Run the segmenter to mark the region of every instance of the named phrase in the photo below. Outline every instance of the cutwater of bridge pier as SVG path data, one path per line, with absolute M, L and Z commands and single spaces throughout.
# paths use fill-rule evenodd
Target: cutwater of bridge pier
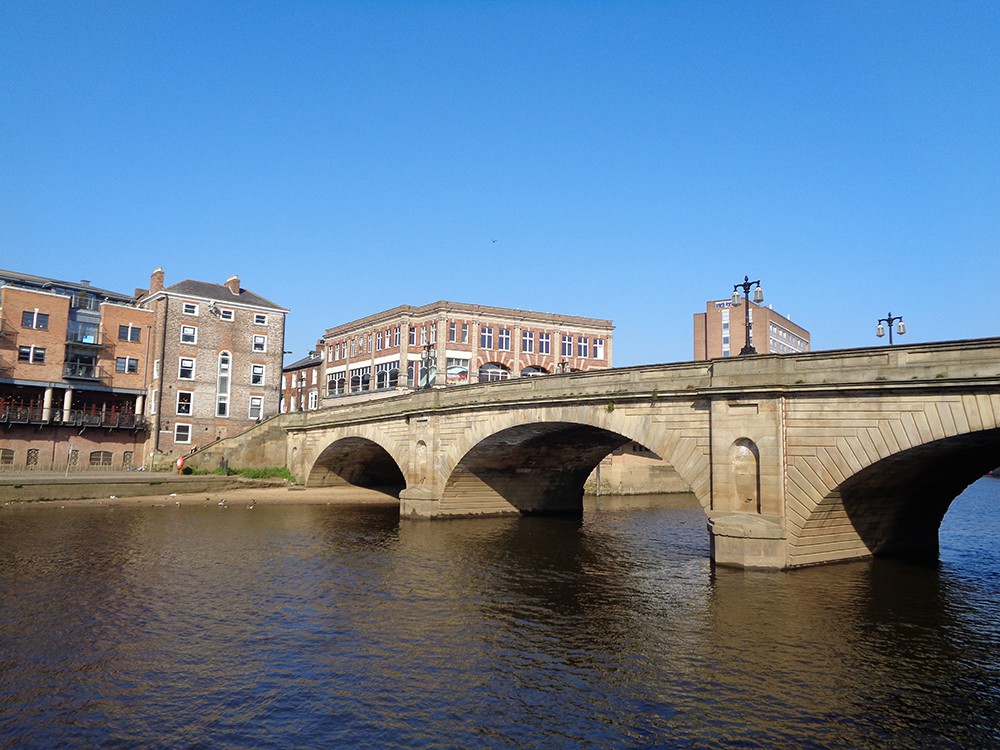
M 937 555 L 937 529 L 951 501 L 970 483 L 1000 463 L 1000 338 L 786 355 L 763 355 L 699 362 L 622 368 L 419 391 L 389 398 L 340 403 L 318 411 L 284 415 L 268 422 L 270 451 L 283 452 L 287 466 L 309 486 L 357 485 L 382 488 L 399 496 L 402 519 L 429 519 L 476 515 L 581 513 L 584 481 L 606 454 L 634 440 L 675 469 L 705 510 L 714 563 L 749 568 L 783 569 L 876 555 Z M 262 446 L 253 430 L 238 441 L 224 441 L 191 458 L 207 465 L 226 452 L 233 466 Z

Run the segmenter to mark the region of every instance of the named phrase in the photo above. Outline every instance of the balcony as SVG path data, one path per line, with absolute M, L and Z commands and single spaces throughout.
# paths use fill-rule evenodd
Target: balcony
M 54 407 L 50 409 L 50 419 L 45 421 L 43 407 L 36 404 L 24 405 L 2 404 L 0 408 L 0 424 L 26 424 L 74 427 L 93 427 L 111 429 L 144 429 L 147 421 L 143 415 L 116 409 L 98 409 L 94 407 L 79 409 L 71 409 L 65 416 L 62 409 Z
M 66 338 L 66 344 L 99 347 L 103 346 L 103 338 L 97 325 L 75 323 L 71 323 L 67 329 Z
M 104 381 L 106 378 L 103 367 L 91 364 L 66 362 L 64 365 L 63 374 L 63 378 L 69 380 Z

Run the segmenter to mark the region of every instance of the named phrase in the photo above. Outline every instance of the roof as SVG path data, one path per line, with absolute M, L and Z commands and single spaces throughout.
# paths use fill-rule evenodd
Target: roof
M 89 281 L 72 282 L 0 269 L 0 283 L 9 283 L 13 285 L 44 290 L 65 290 L 89 293 L 119 302 L 134 302 L 134 296 L 130 294 L 112 291 L 92 286 Z
M 282 372 L 302 369 L 320 364 L 324 360 L 321 354 L 313 352 L 309 355 L 282 367 Z
M 463 314 L 472 317 L 518 320 L 525 320 L 551 325 L 566 325 L 601 329 L 610 331 L 614 329 L 613 320 L 562 314 L 522 310 L 518 308 L 506 308 L 441 300 L 421 306 L 402 305 L 340 325 L 326 329 L 325 336 L 335 336 L 364 327 L 373 326 L 405 316 L 418 317 L 439 314 Z
M 252 292 L 241 287 L 238 295 L 234 295 L 227 286 L 213 283 L 191 280 L 185 280 L 166 287 L 162 291 L 149 295 L 146 299 L 154 297 L 158 294 L 169 294 L 173 296 L 194 297 L 211 300 L 226 304 L 238 303 L 247 306 L 271 309 L 276 311 L 287 312 L 287 308 L 282 307 Z

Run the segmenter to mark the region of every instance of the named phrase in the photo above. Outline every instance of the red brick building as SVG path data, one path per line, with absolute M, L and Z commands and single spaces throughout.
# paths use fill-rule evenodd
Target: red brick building
M 404 305 L 326 330 L 323 338 L 325 397 L 398 388 L 440 387 L 565 372 L 605 368 L 612 366 L 612 321 L 600 319 L 440 301 L 419 307 Z
M 129 469 L 143 465 L 143 448 L 146 438 L 145 391 L 149 376 L 147 357 L 153 323 L 153 313 L 137 306 L 132 296 L 94 287 L 88 281 L 70 282 L 0 270 L 0 470 Z
M 751 342 L 757 353 L 790 353 L 810 351 L 810 335 L 808 331 L 770 308 L 745 300 L 741 306 L 733 307 L 731 299 L 706 302 L 706 312 L 694 314 L 694 360 L 701 360 L 737 356 L 746 343 L 746 306 L 748 306 L 751 322 Z

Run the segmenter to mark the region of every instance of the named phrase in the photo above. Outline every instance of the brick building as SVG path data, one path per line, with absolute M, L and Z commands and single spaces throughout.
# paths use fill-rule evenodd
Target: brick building
M 241 287 L 239 277 L 232 276 L 223 284 L 186 280 L 164 287 L 164 270 L 158 268 L 151 276 L 149 289 L 136 291 L 141 305 L 151 311 L 154 319 L 149 390 L 150 455 L 166 454 L 175 456 L 246 429 L 262 419 L 278 413 L 286 315 L 288 310 Z
M 313 350 L 307 356 L 284 367 L 281 379 L 281 398 L 280 409 L 281 413 L 300 411 L 312 411 L 319 408 L 322 386 L 323 357 L 320 351 Z
M 706 312 L 694 314 L 694 360 L 702 360 L 739 355 L 746 342 L 746 312 L 743 306 L 733 307 L 731 299 L 706 302 Z M 751 342 L 758 354 L 806 352 L 810 350 L 810 335 L 808 331 L 770 308 L 744 300 L 743 305 L 749 305 L 751 325 Z
M 608 320 L 441 301 L 418 307 L 404 305 L 326 330 L 323 338 L 325 397 L 398 388 L 438 387 L 554 373 L 611 367 L 613 322 Z
M 0 271 L 0 470 L 127 469 L 143 465 L 143 446 L 146 439 L 145 395 L 149 374 L 147 359 L 153 323 L 153 313 L 137 306 L 133 296 L 94 287 L 88 281 L 70 282 L 9 271 Z

